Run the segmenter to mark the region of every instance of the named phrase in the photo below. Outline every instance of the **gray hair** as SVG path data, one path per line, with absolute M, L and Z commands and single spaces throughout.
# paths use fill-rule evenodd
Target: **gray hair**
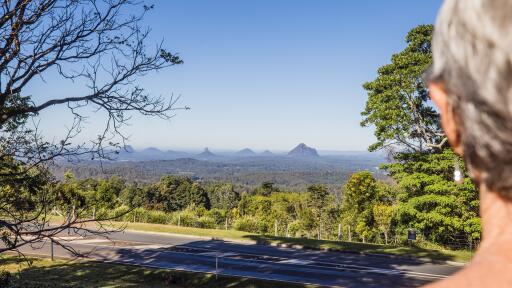
M 460 126 L 460 134 L 464 152 L 464 156 L 470 172 L 478 170 L 480 174 L 479 181 L 490 189 L 512 200 L 512 4 L 511 0 L 446 0 L 441 8 L 435 27 L 432 46 L 433 56 L 432 79 L 444 84 L 448 93 L 448 97 Z

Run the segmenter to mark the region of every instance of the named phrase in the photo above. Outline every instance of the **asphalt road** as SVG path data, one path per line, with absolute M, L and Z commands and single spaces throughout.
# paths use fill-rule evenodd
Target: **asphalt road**
M 87 255 L 91 259 L 151 267 L 214 273 L 283 281 L 342 287 L 415 287 L 444 278 L 456 272 L 460 267 L 440 263 L 436 263 L 393 257 L 374 256 L 346 253 L 305 250 L 213 240 L 187 236 L 158 234 L 142 232 L 125 231 L 112 234 L 110 240 L 99 238 L 63 236 L 71 247 Z M 33 247 L 28 246 L 22 249 L 23 252 L 50 256 L 50 243 L 42 243 Z M 70 253 L 54 244 L 54 256 L 59 257 L 72 257 Z

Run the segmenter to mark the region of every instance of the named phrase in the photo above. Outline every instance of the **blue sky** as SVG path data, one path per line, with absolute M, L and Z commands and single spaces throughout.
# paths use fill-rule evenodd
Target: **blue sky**
M 186 63 L 138 80 L 155 95 L 181 95 L 180 104 L 190 106 L 192 110 L 180 112 L 170 121 L 135 116 L 124 130 L 130 137 L 130 144 L 137 148 L 153 146 L 168 149 L 200 149 L 207 146 L 214 150 L 238 149 L 249 147 L 258 150 L 288 150 L 300 142 L 324 150 L 364 150 L 373 140 L 372 129 L 361 128 L 359 124 L 366 97 L 361 85 L 374 78 L 378 67 L 389 62 L 390 56 L 404 48 L 404 38 L 408 30 L 416 25 L 433 23 L 441 1 L 312 1 L 206 1 L 185 0 L 181 1 L 154 1 L 155 6 L 144 22 L 152 28 L 152 41 L 164 40 L 168 50 L 178 52 Z M 61 107 L 40 114 L 41 128 L 52 137 L 58 137 L 70 115 Z M 64 95 L 80 90 L 79 83 L 55 83 L 50 80 L 43 84 L 33 85 L 32 90 L 45 89 L 49 94 Z M 90 137 L 100 132 L 103 116 L 91 114 L 89 127 L 80 137 Z

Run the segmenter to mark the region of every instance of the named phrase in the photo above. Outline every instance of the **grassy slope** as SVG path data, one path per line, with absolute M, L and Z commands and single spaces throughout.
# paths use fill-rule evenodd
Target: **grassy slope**
M 216 279 L 215 275 L 209 274 L 164 270 L 123 265 L 102 263 L 89 261 L 68 261 L 58 260 L 53 262 L 47 259 L 31 258 L 33 265 L 29 267 L 26 262 L 15 256 L 0 256 L 0 270 L 6 270 L 14 274 L 16 287 L 28 287 L 32 286 L 43 287 L 241 287 L 245 288 L 256 287 L 293 287 L 311 287 L 295 284 L 245 278 L 221 276 Z
M 125 223 L 127 229 L 133 230 L 170 233 L 209 237 L 230 240 L 251 240 L 261 244 L 269 244 L 271 243 L 293 245 L 301 245 L 306 247 L 358 252 L 390 254 L 396 255 L 428 258 L 435 260 L 455 261 L 468 262 L 472 256 L 472 252 L 468 251 L 462 251 L 444 250 L 440 248 L 430 249 L 418 247 L 402 247 L 387 245 L 370 244 L 357 242 L 352 242 L 334 241 L 297 238 L 276 237 L 256 234 L 246 232 L 231 230 L 207 229 L 184 227 L 169 225 L 141 223 Z

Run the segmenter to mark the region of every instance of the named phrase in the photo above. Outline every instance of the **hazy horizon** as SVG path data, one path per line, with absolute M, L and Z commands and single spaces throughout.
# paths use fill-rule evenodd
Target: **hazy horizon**
M 288 149 L 273 149 L 257 148 L 253 148 L 249 146 L 237 148 L 229 149 L 231 148 L 217 148 L 208 146 L 200 147 L 179 147 L 157 146 L 137 146 L 129 144 L 126 146 L 130 146 L 136 151 L 141 151 L 147 149 L 155 148 L 164 152 L 169 151 L 183 152 L 192 153 L 198 153 L 203 152 L 206 147 L 209 151 L 213 153 L 235 153 L 240 151 L 244 149 L 249 149 L 256 153 L 261 153 L 267 151 L 278 154 L 287 153 L 301 143 L 298 144 Z M 340 150 L 318 149 L 316 147 L 308 145 L 307 143 L 303 143 L 308 146 L 316 149 L 319 154 L 328 155 L 327 153 L 339 154 L 362 153 L 369 153 L 380 154 L 384 152 L 382 151 L 369 152 L 368 150 Z

